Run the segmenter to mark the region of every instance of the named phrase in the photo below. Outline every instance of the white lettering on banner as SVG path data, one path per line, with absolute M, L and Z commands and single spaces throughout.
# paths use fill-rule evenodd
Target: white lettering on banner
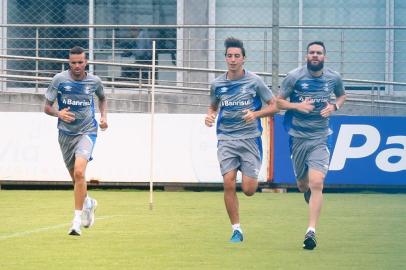
M 343 170 L 345 163 L 348 158 L 360 158 L 368 156 L 375 152 L 379 145 L 380 141 L 380 136 L 379 131 L 375 128 L 371 126 L 367 125 L 347 125 L 343 124 L 340 128 L 330 165 L 330 170 Z M 356 147 L 351 147 L 351 142 L 354 135 L 362 135 L 366 137 L 366 141 L 363 145 Z
M 353 158 L 353 159 L 362 158 L 369 156 L 376 152 L 380 144 L 381 137 L 379 132 L 375 127 L 368 125 L 353 125 L 343 124 L 340 128 L 333 154 L 331 160 L 329 170 L 341 170 L 344 168 L 346 160 Z M 387 140 L 386 144 L 399 144 L 403 145 L 403 148 L 391 148 L 384 150 L 378 154 L 375 161 L 378 168 L 383 171 L 392 172 L 397 172 L 402 170 L 406 170 L 406 136 L 390 136 Z M 355 147 L 351 147 L 351 142 L 354 135 L 361 135 L 365 137 L 365 141 L 363 145 Z M 388 160 L 392 157 L 400 157 L 400 160 L 395 163 L 392 163 Z
M 396 172 L 406 170 L 406 136 L 392 136 L 387 138 L 387 144 L 402 144 L 404 149 L 398 148 L 392 148 L 384 150 L 377 155 L 376 160 L 376 164 L 381 170 L 391 172 Z M 394 156 L 400 157 L 400 160 L 398 162 L 394 163 L 389 162 L 390 157 Z

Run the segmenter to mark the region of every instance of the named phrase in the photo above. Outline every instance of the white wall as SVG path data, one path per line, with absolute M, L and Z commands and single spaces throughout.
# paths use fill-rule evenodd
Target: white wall
M 217 160 L 215 128 L 207 128 L 204 124 L 204 114 L 156 114 L 155 118 L 154 161 L 154 182 L 201 182 L 205 183 L 222 182 Z M 57 140 L 57 120 L 42 113 L 31 113 L 1 112 L 0 117 L 1 128 L 0 139 L 0 180 L 67 181 L 71 181 L 64 165 Z M 150 116 L 146 114 L 108 114 L 109 126 L 107 131 L 99 133 L 93 154 L 94 160 L 90 162 L 87 172 L 87 180 L 93 178 L 108 182 L 148 182 L 150 174 Z M 264 145 L 264 159 L 262 169 L 260 173 L 260 180 L 264 181 L 266 178 L 268 159 L 267 149 L 269 149 L 267 139 L 263 139 Z

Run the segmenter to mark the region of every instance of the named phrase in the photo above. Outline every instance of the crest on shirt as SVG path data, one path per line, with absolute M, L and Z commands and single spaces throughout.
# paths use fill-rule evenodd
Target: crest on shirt
M 64 86 L 64 90 L 67 91 L 71 91 L 72 89 L 72 87 L 68 85 L 66 86 Z
M 247 94 L 247 93 L 253 97 L 256 97 L 256 92 L 248 87 L 249 86 L 242 86 L 240 89 L 240 93 L 243 94 Z
M 88 85 L 86 85 L 84 89 L 84 92 L 87 94 L 91 93 L 90 92 L 91 87 Z
M 228 89 L 227 87 L 221 87 L 220 89 L 220 93 L 226 93 Z
M 329 91 L 328 83 L 325 83 L 324 87 L 323 88 L 324 91 Z
M 309 89 L 309 84 L 307 83 L 302 83 L 301 86 L 303 90 L 305 90 Z

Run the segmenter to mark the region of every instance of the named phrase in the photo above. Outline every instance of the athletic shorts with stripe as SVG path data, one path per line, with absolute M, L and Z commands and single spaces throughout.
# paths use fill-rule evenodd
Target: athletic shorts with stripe
M 330 155 L 330 152 L 328 147 L 327 138 L 310 139 L 300 138 L 290 136 L 289 142 L 294 172 L 296 176 L 296 180 L 303 180 L 307 173 L 309 168 L 319 171 L 326 175 L 328 171 Z
M 65 164 L 68 170 L 73 169 L 76 157 L 82 157 L 88 161 L 92 161 L 92 154 L 93 150 L 96 140 L 97 135 L 92 134 L 70 135 L 65 134 L 59 130 L 59 135 L 58 140 Z
M 240 170 L 242 174 L 257 179 L 259 174 L 260 169 L 262 164 L 262 156 L 263 154 L 261 137 L 257 137 L 255 138 L 242 139 L 232 140 L 219 140 L 217 153 L 218 159 L 220 166 L 221 174 L 223 175 L 233 170 Z

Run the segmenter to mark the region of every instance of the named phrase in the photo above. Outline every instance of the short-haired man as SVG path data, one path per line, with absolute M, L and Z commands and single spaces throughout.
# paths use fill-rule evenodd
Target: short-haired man
M 324 67 L 326 51 L 324 43 L 320 41 L 315 41 L 307 44 L 306 65 L 292 70 L 282 82 L 281 89 L 277 102 L 280 109 L 287 109 L 284 122 L 290 136 L 290 150 L 298 188 L 304 195 L 306 201 L 309 205 L 309 221 L 303 245 L 304 249 L 312 250 L 317 246 L 315 230 L 320 214 L 323 200 L 323 183 L 329 167 L 330 152 L 328 148 L 327 139 L 331 132 L 329 125 L 329 116 L 343 106 L 346 98 L 341 77 L 338 73 L 329 68 Z M 337 97 L 335 103 L 330 102 L 332 93 Z
M 258 185 L 258 177 L 262 161 L 262 147 L 261 136 L 262 130 L 260 118 L 266 116 L 274 114 L 277 110 L 272 93 L 261 78 L 243 67 L 245 59 L 245 49 L 241 40 L 230 37 L 225 40 L 225 55 L 228 71 L 215 79 L 211 85 L 210 94 L 211 102 L 205 120 L 205 124 L 210 127 L 213 125 L 217 116 L 218 159 L 224 183 L 224 200 L 233 231 L 230 242 L 243 242 L 243 234 L 240 224 L 238 198 L 236 194 L 236 178 L 238 169 L 242 174 L 242 189 L 245 195 L 251 196 L 256 192 Z M 262 108 L 262 100 L 268 105 Z
M 99 109 L 101 116 L 99 125 L 102 130 L 108 128 L 107 119 L 107 103 L 102 84 L 100 78 L 94 75 L 88 74 L 85 70 L 87 64 L 86 53 L 82 47 L 76 46 L 70 50 L 69 57 L 69 65 L 70 69 L 57 74 L 53 78 L 45 95 L 46 99 L 44 111 L 47 114 L 58 118 L 59 139 L 58 140 L 65 164 L 73 181 L 74 187 L 74 195 L 75 207 L 74 216 L 71 229 L 69 231 L 69 235 L 81 235 L 81 226 L 87 228 L 93 225 L 94 221 L 94 212 L 97 205 L 97 201 L 87 195 L 87 186 L 85 178 L 86 167 L 88 163 L 92 158 L 92 153 L 96 140 L 98 127 L 94 112 L 94 94 L 99 98 Z M 52 106 L 57 99 L 58 108 Z

